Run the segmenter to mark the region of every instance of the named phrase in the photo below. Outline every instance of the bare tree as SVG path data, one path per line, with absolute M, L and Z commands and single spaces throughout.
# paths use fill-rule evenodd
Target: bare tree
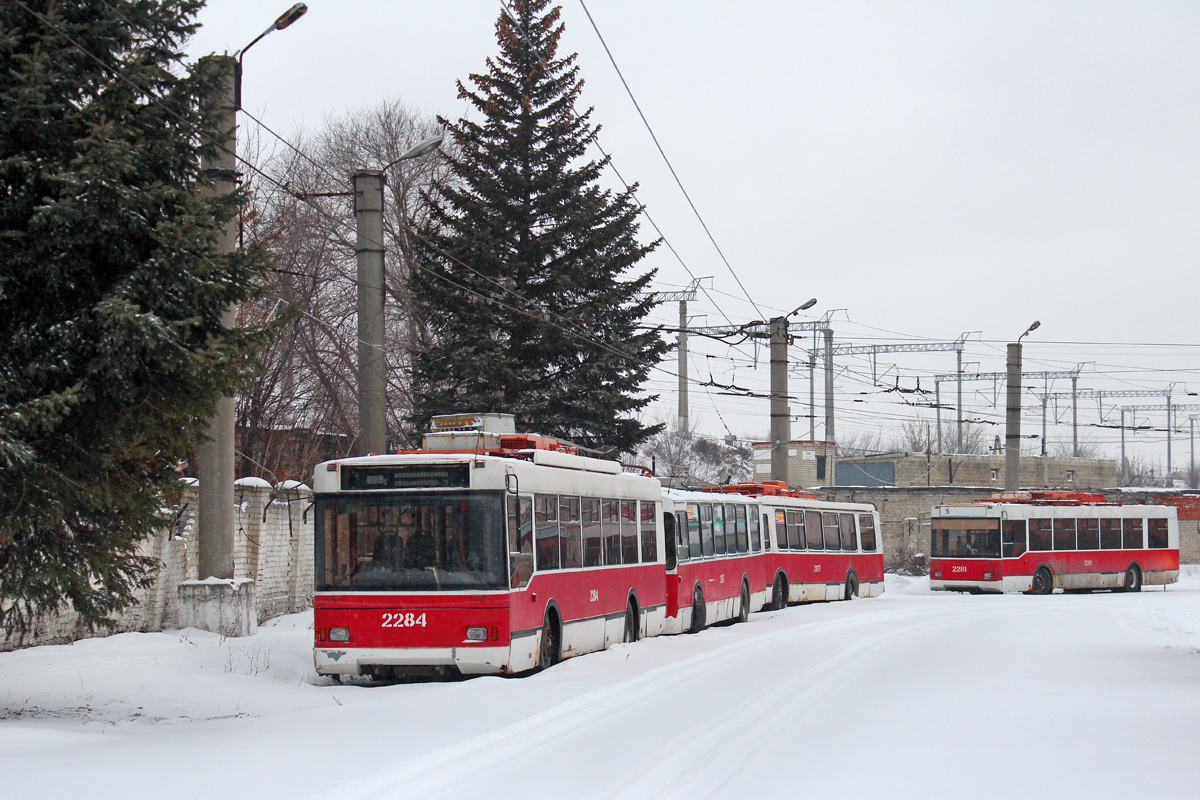
M 308 475 L 317 460 L 350 454 L 357 436 L 357 253 L 350 176 L 360 168 L 380 168 L 394 161 L 415 143 L 436 133 L 439 126 L 395 101 L 325 120 L 315 133 L 301 133 L 293 141 L 250 149 L 248 158 L 270 178 L 249 181 L 252 203 L 241 228 L 246 246 L 262 245 L 274 254 L 274 280 L 257 302 L 239 309 L 245 319 L 285 318 L 280 336 L 262 356 L 263 370 L 259 380 L 237 399 L 242 473 L 276 478 Z M 421 192 L 446 171 L 437 155 L 395 164 L 386 174 L 384 211 L 385 283 L 388 311 L 385 322 L 388 370 L 388 440 L 395 445 L 413 438 L 404 425 L 411 408 L 410 353 L 422 338 L 420 321 L 410 313 L 409 275 L 412 231 L 427 215 Z
M 1104 449 L 1094 438 L 1085 436 L 1078 439 L 1078 457 L 1092 459 L 1105 457 Z M 1058 458 L 1068 458 L 1075 457 L 1075 447 L 1071 441 L 1065 439 L 1053 444 L 1050 450 L 1052 456 Z
M 747 480 L 751 476 L 752 449 L 738 441 L 731 443 L 697 434 L 693 425 L 681 426 L 676 423 L 667 425 L 641 447 L 637 462 L 647 466 L 653 466 L 659 475 L 683 478 L 697 478 L 707 483 L 722 484 Z

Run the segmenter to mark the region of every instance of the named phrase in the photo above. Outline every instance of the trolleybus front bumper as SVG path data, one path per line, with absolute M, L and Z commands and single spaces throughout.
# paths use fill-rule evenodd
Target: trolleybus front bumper
M 975 593 L 991 593 L 1024 592 L 1030 590 L 1032 583 L 1032 576 L 1026 575 L 1013 575 L 998 579 L 980 580 L 955 579 L 951 580 L 941 579 L 931 577 L 930 588 L 934 591 L 955 591 Z
M 323 675 L 357 675 L 370 672 L 372 667 L 386 667 L 397 668 L 456 667 L 462 675 L 497 674 L 505 671 L 509 657 L 509 646 L 496 647 L 402 648 L 352 648 L 320 647 L 314 648 L 314 661 L 317 673 Z

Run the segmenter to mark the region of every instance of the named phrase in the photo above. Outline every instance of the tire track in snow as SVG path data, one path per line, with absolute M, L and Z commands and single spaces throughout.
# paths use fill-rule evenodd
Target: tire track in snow
M 632 678 L 585 693 L 506 726 L 407 760 L 387 769 L 313 795 L 314 800 L 361 800 L 377 796 L 426 798 L 462 791 L 461 764 L 471 763 L 474 776 L 517 762 L 536 763 L 538 749 L 560 745 L 564 739 L 611 721 L 613 717 L 709 676 L 714 670 L 753 658 L 760 652 L 797 641 L 857 627 L 886 625 L 889 616 L 911 621 L 914 616 L 946 618 L 945 608 L 931 607 L 914 613 L 912 608 L 888 609 L 835 620 L 817 621 L 784 630 L 767 632 L 732 642 L 653 669 Z M 770 699 L 752 702 L 752 707 L 763 709 L 743 722 L 729 723 L 740 729 L 770 711 L 771 705 L 779 703 L 779 691 L 772 691 Z M 840 657 L 837 652 L 802 674 L 836 660 L 838 664 L 853 656 Z M 907 626 L 886 637 L 888 641 L 912 629 Z M 978 617 L 977 611 L 965 611 L 953 617 Z M 870 647 L 870 639 L 850 648 Z M 740 710 L 733 714 L 740 719 L 748 712 Z M 646 755 L 656 755 L 662 748 L 655 748 Z M 790 687 L 800 678 L 787 681 Z

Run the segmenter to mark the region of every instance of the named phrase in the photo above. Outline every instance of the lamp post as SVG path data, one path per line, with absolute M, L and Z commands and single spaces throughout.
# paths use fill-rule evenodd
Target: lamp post
M 235 462 L 236 410 L 234 397 L 222 397 L 217 400 L 216 414 L 207 421 L 207 440 L 198 447 L 198 572 L 201 579 L 211 577 L 229 579 L 234 577 L 234 519 L 233 515 Z M 212 194 L 221 195 L 231 193 L 236 189 L 238 178 L 236 155 L 236 111 L 240 108 L 241 58 L 250 47 L 270 32 L 287 27 L 308 10 L 302 2 L 293 6 L 235 56 L 208 56 L 218 62 L 224 78 L 218 103 L 220 108 L 213 136 L 219 146 L 213 154 L 202 161 L 201 169 L 213 182 Z M 229 221 L 215 248 L 218 253 L 231 253 L 236 247 L 236 221 Z M 236 324 L 236 309 L 232 305 L 222 311 L 222 327 L 231 328 Z
M 396 164 L 423 156 L 437 149 L 443 143 L 443 135 L 437 135 L 424 140 L 378 170 L 359 170 L 351 177 L 356 225 L 358 262 L 358 292 L 357 315 L 358 343 L 358 400 L 359 418 L 358 455 L 386 453 L 386 406 L 385 307 L 383 219 L 385 172 Z
M 1040 326 L 1040 321 L 1034 321 L 1016 341 L 1007 345 L 1007 394 L 1005 448 L 1005 492 L 1016 491 L 1019 487 L 1020 428 L 1022 366 L 1021 365 L 1021 339 Z

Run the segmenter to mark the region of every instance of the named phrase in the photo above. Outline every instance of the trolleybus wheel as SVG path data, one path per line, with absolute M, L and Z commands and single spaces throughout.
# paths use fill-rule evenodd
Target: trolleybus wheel
M 544 622 L 541 634 L 541 642 L 539 654 L 539 667 L 546 668 L 552 666 L 561 660 L 561 651 L 557 627 L 548 612 Z
M 848 600 L 858 596 L 859 589 L 859 585 L 857 577 L 854 573 L 851 573 L 847 576 L 844 593 L 844 600 Z
M 1038 568 L 1034 575 L 1030 593 L 1037 595 L 1047 595 L 1052 593 L 1053 589 L 1053 581 L 1051 573 L 1045 566 Z
M 750 594 L 747 581 L 743 580 L 740 600 L 741 604 L 737 620 L 737 622 L 746 622 L 749 616 Z
M 692 618 L 690 632 L 697 633 L 704 629 L 705 625 L 706 608 L 702 590 L 698 585 L 694 592 L 692 608 Z
M 786 580 L 782 574 L 777 574 L 774 583 L 772 604 L 773 610 L 781 610 L 786 608 L 788 603 L 788 589 Z
M 623 642 L 630 643 L 638 641 L 639 633 L 638 614 L 632 597 L 628 602 L 625 620 Z
M 1123 586 L 1123 591 L 1128 592 L 1140 592 L 1142 583 L 1142 577 L 1140 569 L 1135 565 L 1130 565 L 1126 571 Z

